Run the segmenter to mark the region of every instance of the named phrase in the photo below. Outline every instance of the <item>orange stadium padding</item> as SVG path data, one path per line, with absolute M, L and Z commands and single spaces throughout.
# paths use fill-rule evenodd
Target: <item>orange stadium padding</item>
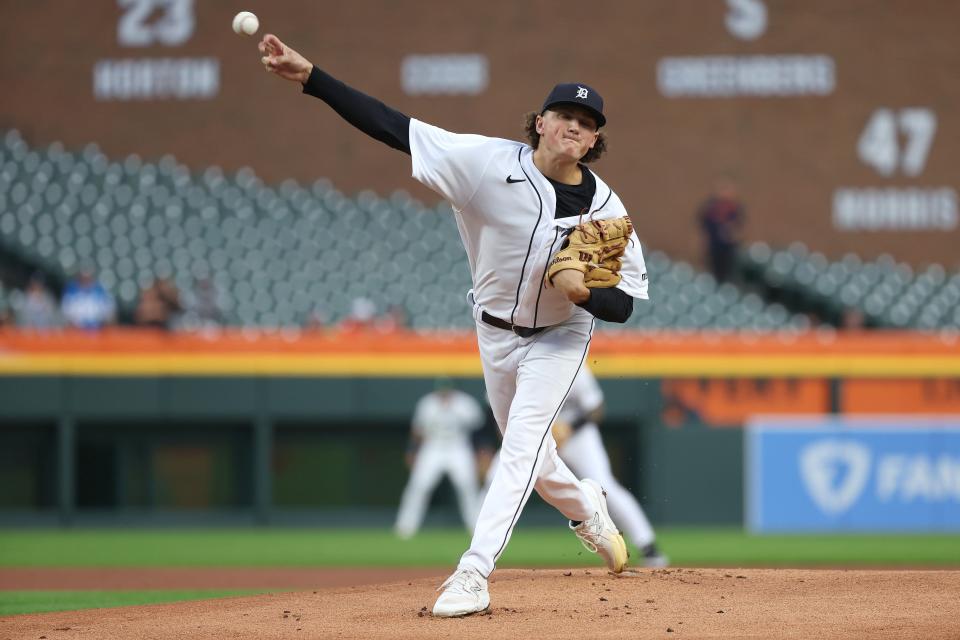
M 831 409 L 829 381 L 822 378 L 807 378 L 803 379 L 787 378 L 764 379 L 748 378 L 693 380 L 689 379 L 667 380 L 663 381 L 663 395 L 667 400 L 668 408 L 681 407 L 694 412 L 705 422 L 714 425 L 739 427 L 753 415 L 787 415 L 810 414 L 817 415 L 829 413 Z
M 364 332 L 230 329 L 193 333 L 168 333 L 148 329 L 112 328 L 96 333 L 69 331 L 43 333 L 9 329 L 0 330 L 0 375 L 284 375 L 365 376 L 481 375 L 475 337 L 471 332 Z M 702 333 L 665 332 L 637 333 L 597 331 L 591 344 L 590 363 L 600 376 L 690 378 L 731 377 L 774 377 L 941 378 L 960 377 L 960 341 L 956 336 L 903 332 L 820 332 L 772 334 Z
M 238 351 L 249 352 L 287 351 L 360 352 L 372 350 L 391 352 L 429 351 L 433 352 L 476 351 L 475 333 L 467 331 L 440 331 L 430 332 L 396 331 L 382 334 L 374 331 L 232 329 L 228 328 L 204 332 L 171 333 L 153 329 L 113 327 L 96 332 L 69 330 L 44 332 L 9 328 L 0 329 L 0 348 L 4 351 L 41 352 L 136 352 L 143 353 L 170 350 L 216 352 Z M 837 354 L 952 354 L 960 357 L 960 336 L 913 332 L 886 331 L 743 334 L 730 332 L 598 332 L 593 335 L 591 351 L 620 351 L 640 353 L 771 353 L 794 354 L 802 353 Z
M 960 378 L 950 379 L 846 379 L 840 409 L 846 413 L 875 413 L 943 415 L 948 414 L 960 414 Z

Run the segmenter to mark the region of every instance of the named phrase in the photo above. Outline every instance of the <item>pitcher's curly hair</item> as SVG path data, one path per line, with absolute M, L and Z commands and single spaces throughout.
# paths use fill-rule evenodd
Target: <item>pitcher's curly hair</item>
M 527 140 L 535 151 L 538 147 L 541 135 L 536 131 L 536 117 L 541 114 L 535 110 L 525 115 L 525 131 Z M 597 160 L 607 151 L 607 140 L 604 133 L 600 132 L 596 144 L 579 160 L 586 165 Z

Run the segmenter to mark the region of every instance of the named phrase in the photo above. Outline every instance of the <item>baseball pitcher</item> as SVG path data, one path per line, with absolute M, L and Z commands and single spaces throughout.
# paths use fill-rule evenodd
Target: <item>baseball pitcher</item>
M 558 456 L 550 429 L 588 353 L 595 318 L 623 323 L 632 312 L 634 298 L 647 299 L 646 271 L 638 239 L 620 198 L 587 166 L 605 151 L 603 100 L 595 89 L 583 83 L 561 83 L 551 90 L 540 108 L 527 116 L 526 142 L 453 133 L 407 116 L 333 78 L 270 33 L 259 44 L 265 70 L 301 85 L 304 92 L 324 101 L 353 126 L 393 148 L 410 155 L 413 177 L 451 202 L 471 271 L 473 286 L 467 297 L 473 309 L 487 395 L 503 438 L 501 462 L 480 509 L 470 547 L 460 559 L 456 570 L 442 585 L 432 613 L 437 616 L 463 616 L 489 607 L 488 578 L 505 548 L 522 510 L 534 489 L 569 520 L 572 531 L 615 572 L 623 571 L 627 561 L 626 543 L 608 514 L 603 488 L 595 480 L 578 480 Z

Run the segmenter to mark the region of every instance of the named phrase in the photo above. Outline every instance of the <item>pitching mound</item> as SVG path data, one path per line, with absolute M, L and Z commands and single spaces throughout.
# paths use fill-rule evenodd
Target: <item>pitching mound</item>
M 686 569 L 641 570 L 624 577 L 582 570 L 502 570 L 491 580 L 491 610 L 463 619 L 434 619 L 429 613 L 440 578 L 420 578 L 404 582 L 173 604 L 19 616 L 0 618 L 0 638 L 62 639 L 83 638 L 362 638 L 366 639 L 423 638 L 652 638 L 696 637 L 701 638 L 755 637 L 760 638 L 957 638 L 960 634 L 960 571 L 930 571 Z

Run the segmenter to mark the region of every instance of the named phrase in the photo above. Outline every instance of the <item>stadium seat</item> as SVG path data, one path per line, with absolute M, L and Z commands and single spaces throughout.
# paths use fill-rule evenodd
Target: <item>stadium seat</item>
M 838 322 L 845 309 L 858 309 L 866 316 L 869 325 L 931 330 L 957 328 L 950 313 L 957 303 L 950 292 L 951 278 L 942 265 L 934 264 L 918 271 L 886 254 L 869 263 L 854 254 L 847 254 L 839 260 L 831 262 L 801 246 L 791 246 L 788 250 L 774 251 L 764 243 L 753 243 L 743 254 L 744 273 L 749 281 L 771 290 L 777 290 L 798 307 L 811 311 L 826 313 Z
M 464 297 L 471 281 L 454 216 L 446 202 L 428 208 L 401 189 L 385 197 L 368 190 L 348 198 L 323 178 L 304 186 L 290 179 L 268 186 L 248 167 L 229 175 L 215 165 L 193 174 L 170 155 L 151 163 L 134 154 L 113 162 L 94 143 L 73 154 L 56 142 L 41 151 L 30 149 L 16 131 L 6 131 L 0 144 L 0 238 L 56 277 L 65 278 L 84 262 L 93 261 L 103 282 L 129 311 L 136 302 L 141 287 L 155 277 L 170 277 L 187 296 L 197 277 L 213 280 L 219 312 L 226 324 L 294 326 L 306 324 L 319 309 L 330 323 L 344 319 L 355 296 L 377 300 L 381 312 L 391 305 L 402 305 L 416 328 L 471 327 L 473 322 Z M 955 327 L 960 291 L 960 279 L 934 267 L 917 273 L 889 258 L 865 263 L 852 253 L 833 263 L 799 243 L 780 251 L 756 242 L 745 253 L 743 265 L 767 285 L 795 289 L 814 300 L 828 298 L 836 308 L 854 306 L 892 326 Z M 712 276 L 654 250 L 647 255 L 651 302 L 638 303 L 625 329 L 791 330 L 809 327 L 809 319 L 781 304 L 767 305 L 760 297 L 729 284 L 718 285 Z M 342 274 L 362 257 L 367 275 L 347 281 Z M 196 326 L 198 320 L 185 315 L 181 326 Z

